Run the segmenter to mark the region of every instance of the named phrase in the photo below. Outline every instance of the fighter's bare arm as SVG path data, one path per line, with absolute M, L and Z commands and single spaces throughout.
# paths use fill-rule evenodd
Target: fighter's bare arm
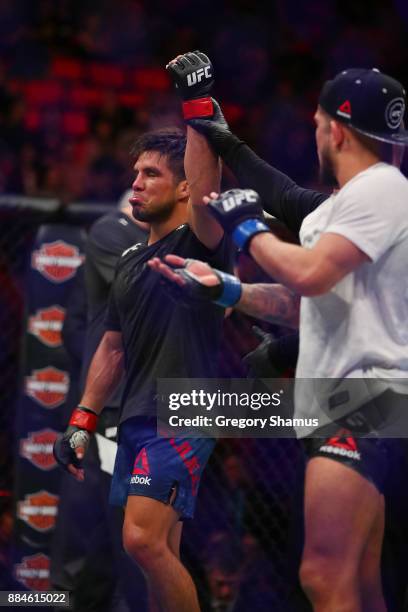
M 89 407 L 99 415 L 107 401 L 120 382 L 124 369 L 124 356 L 122 340 L 122 333 L 115 331 L 106 331 L 96 351 L 89 368 L 84 392 L 79 405 Z
M 276 324 L 286 326 L 297 329 L 299 325 L 300 296 L 294 293 L 284 286 L 279 284 L 243 284 L 241 298 L 235 308 L 251 316 Z
M 299 319 L 300 297 L 284 286 L 276 283 L 269 284 L 242 284 L 240 297 L 238 302 L 234 304 L 235 308 L 251 316 L 270 322 L 298 329 Z M 203 287 L 211 287 L 219 284 L 221 280 L 208 264 L 197 260 L 187 260 L 175 255 L 167 255 L 164 262 L 158 258 L 154 258 L 147 263 L 152 269 L 180 287 L 186 286 L 186 279 L 177 274 L 177 268 L 186 268 Z
M 84 481 L 84 470 L 80 462 L 83 458 L 89 443 L 90 435 L 96 431 L 98 417 L 108 399 L 121 379 L 123 371 L 123 357 L 122 336 L 120 332 L 114 331 L 106 331 L 95 353 L 88 372 L 85 390 L 80 403 L 74 410 L 65 433 L 58 438 L 54 444 L 54 456 L 60 465 L 80 481 Z
M 211 250 L 215 250 L 223 236 L 223 230 L 211 216 L 208 211 L 203 205 L 203 196 L 219 189 L 221 177 L 221 165 L 218 158 L 204 136 L 188 126 L 187 131 L 187 142 L 184 161 L 185 171 L 190 191 L 189 224 L 199 240 Z M 212 106 L 209 95 L 214 83 L 213 68 L 210 61 L 206 55 L 199 51 L 195 51 L 180 55 L 170 61 L 166 68 L 175 86 L 177 93 L 183 101 L 183 114 L 186 119 L 186 113 L 197 112 L 196 105 L 202 110 L 203 106 Z M 198 71 L 201 77 L 194 80 L 190 80 Z
M 233 189 L 220 194 L 212 194 L 204 198 L 214 216 L 232 238 L 238 247 L 248 251 L 252 257 L 267 274 L 277 282 L 283 284 L 296 293 L 303 296 L 317 296 L 328 292 L 347 275 L 360 266 L 370 261 L 370 257 L 349 239 L 342 235 L 341 224 L 339 230 L 329 231 L 322 233 L 315 244 L 309 248 L 287 243 L 274 236 L 265 223 L 259 196 L 254 190 Z
M 250 253 L 257 263 L 269 274 L 278 281 L 283 283 L 300 295 L 309 296 L 314 296 L 326 293 L 347 275 L 361 265 L 370 261 L 368 256 L 349 240 L 341 235 L 330 233 L 322 234 L 315 246 L 310 249 L 282 242 L 270 233 L 263 233 L 254 237 L 250 245 Z
M 189 223 L 197 238 L 209 249 L 214 250 L 220 242 L 224 233 L 221 227 L 212 216 L 203 202 L 203 196 L 219 189 L 221 177 L 221 165 L 219 159 L 214 154 L 204 136 L 187 126 L 187 141 L 184 164 L 186 176 L 190 191 Z

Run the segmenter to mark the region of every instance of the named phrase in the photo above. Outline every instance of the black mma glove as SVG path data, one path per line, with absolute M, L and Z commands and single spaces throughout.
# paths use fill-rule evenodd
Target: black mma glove
M 266 332 L 254 324 L 252 330 L 259 340 L 261 340 L 260 344 L 252 351 L 244 356 L 242 361 L 248 368 L 248 377 L 252 378 L 264 378 L 279 377 L 280 374 L 274 363 L 272 363 L 272 354 L 274 349 L 273 345 L 277 342 L 273 334 Z
M 299 334 L 296 332 L 276 338 L 270 333 L 265 332 L 257 326 L 253 326 L 252 330 L 261 341 L 257 348 L 244 356 L 243 363 L 247 365 L 249 369 L 248 376 L 261 378 L 282 377 L 288 369 L 295 370 L 298 355 L 299 345 Z
M 207 56 L 199 51 L 195 51 L 185 54 L 173 62 L 169 63 L 166 67 L 178 92 L 183 99 L 183 115 L 188 125 L 206 137 L 215 152 L 222 157 L 228 158 L 229 154 L 244 143 L 232 133 L 218 103 L 215 99 L 208 96 L 214 84 L 213 68 L 211 62 Z
M 178 304 L 183 306 L 190 307 L 195 304 L 200 304 L 211 301 L 221 306 L 226 307 L 233 306 L 239 301 L 242 292 L 242 288 L 240 280 L 234 276 L 218 270 L 211 268 L 212 272 L 217 276 L 219 283 L 212 286 L 205 285 L 200 281 L 200 277 L 189 271 L 187 267 L 195 261 L 191 259 L 187 259 L 184 268 L 178 268 L 174 269 L 175 273 L 182 278 L 184 282 L 183 286 L 178 285 L 172 281 L 164 277 L 161 280 L 162 284 L 170 298 Z
M 97 426 L 98 416 L 93 410 L 79 405 L 73 412 L 70 419 L 68 427 L 64 434 L 55 441 L 53 449 L 53 453 L 56 460 L 65 470 L 68 470 L 68 465 L 72 464 L 76 467 L 80 467 L 81 461 L 76 457 L 75 449 L 82 447 L 86 450 L 90 439 L 90 435 L 95 431 Z
M 212 88 L 214 81 L 212 64 L 208 57 L 203 53 L 199 51 L 195 51 L 186 53 L 167 65 L 166 68 L 179 94 L 184 101 L 182 106 L 184 119 L 186 120 L 197 117 L 209 117 L 213 115 L 213 103 L 209 94 Z
M 261 205 L 259 196 L 254 190 L 248 189 L 231 189 L 221 194 L 217 199 L 211 200 L 208 205 L 211 213 L 223 228 L 227 234 L 231 235 L 235 244 L 240 248 L 248 252 L 249 245 L 251 240 L 256 234 L 270 231 L 268 227 L 264 222 L 263 210 Z

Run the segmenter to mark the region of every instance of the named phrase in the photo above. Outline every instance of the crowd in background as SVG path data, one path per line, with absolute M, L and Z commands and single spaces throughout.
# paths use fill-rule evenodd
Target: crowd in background
M 318 91 L 323 80 L 347 66 L 376 66 L 406 82 L 407 52 L 404 40 L 408 21 L 407 8 L 397 0 L 392 5 L 381 0 L 313 0 L 297 2 L 284 0 L 253 2 L 248 0 L 198 1 L 177 0 L 172 2 L 127 0 L 109 1 L 40 0 L 34 3 L 23 0 L 1 0 L 0 8 L 0 191 L 10 193 L 22 193 L 32 196 L 56 196 L 65 201 L 84 200 L 107 202 L 116 199 L 130 183 L 129 150 L 136 135 L 147 129 L 180 122 L 179 106 L 163 68 L 178 53 L 198 48 L 210 56 L 215 66 L 216 92 L 234 129 L 265 157 L 304 184 L 314 183 L 316 166 L 312 117 Z

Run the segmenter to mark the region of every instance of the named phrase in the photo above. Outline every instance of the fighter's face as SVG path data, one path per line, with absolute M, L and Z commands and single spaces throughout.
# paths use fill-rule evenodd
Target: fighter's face
M 319 162 L 319 170 L 320 178 L 323 184 L 329 186 L 337 186 L 337 181 L 335 171 L 334 159 L 332 147 L 331 136 L 330 122 L 329 118 L 318 109 L 314 116 L 316 127 L 315 135 Z
M 166 157 L 155 151 L 146 151 L 141 154 L 137 160 L 134 167 L 136 176 L 132 186 L 133 193 L 129 200 L 132 207 L 132 213 L 135 219 L 152 223 L 167 220 L 171 215 L 177 202 L 177 189 L 178 183 L 173 173 L 168 166 Z

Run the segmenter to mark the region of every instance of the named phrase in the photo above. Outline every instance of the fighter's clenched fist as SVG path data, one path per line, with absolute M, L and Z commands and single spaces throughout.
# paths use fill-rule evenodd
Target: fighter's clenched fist
M 259 195 L 253 189 L 231 189 L 214 198 L 217 194 L 211 194 L 213 199 L 207 198 L 209 209 L 213 215 L 226 232 L 231 235 L 236 245 L 244 250 L 248 250 L 250 240 L 258 233 L 271 231 L 264 222 L 264 216 Z
M 84 479 L 84 473 L 81 467 L 81 460 L 85 453 L 89 443 L 90 436 L 95 430 L 97 425 L 98 415 L 92 410 L 83 406 L 78 406 L 73 412 L 70 419 L 68 427 L 62 436 L 58 438 L 54 444 L 53 452 L 55 458 L 60 465 L 80 480 Z
M 180 96 L 184 100 L 183 105 L 183 114 L 185 119 L 200 117 L 212 116 L 213 112 L 213 106 L 211 97 L 209 95 L 214 83 L 213 68 L 212 64 L 208 57 L 203 53 L 199 51 L 194 51 L 179 56 L 170 62 L 166 67 Z

